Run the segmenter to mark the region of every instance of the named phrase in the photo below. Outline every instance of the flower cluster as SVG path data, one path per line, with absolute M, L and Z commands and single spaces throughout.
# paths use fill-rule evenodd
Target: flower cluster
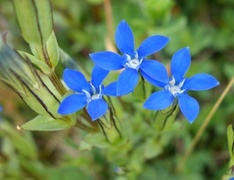
M 138 49 L 134 50 L 134 39 L 132 31 L 127 22 L 123 20 L 118 25 L 115 36 L 116 45 L 121 53 L 121 55 L 108 51 L 99 52 L 90 54 L 90 57 L 95 64 L 92 74 L 90 82 L 86 81 L 85 77 L 79 72 L 74 70 L 66 69 L 63 76 L 65 82 L 69 88 L 75 92 L 75 93 L 66 97 L 62 102 L 59 108 L 58 112 L 63 115 L 73 113 L 85 107 L 92 120 L 96 120 L 105 114 L 109 106 L 103 98 L 103 95 L 116 96 L 122 96 L 133 91 L 139 80 L 139 76 L 141 76 L 153 85 L 164 89 L 151 94 L 144 103 L 143 107 L 150 110 L 162 110 L 177 102 L 180 109 L 183 114 L 191 124 L 195 120 L 199 112 L 199 105 L 197 101 L 187 94 L 188 90 L 200 91 L 210 89 L 218 85 L 219 83 L 214 77 L 208 74 L 197 74 L 190 78 L 185 78 L 184 76 L 190 66 L 191 60 L 189 49 L 186 47 L 181 49 L 174 54 L 171 61 L 171 77 L 169 77 L 165 66 L 157 60 L 146 59 L 146 57 L 160 50 L 165 47 L 169 40 L 167 37 L 159 35 L 151 36 L 142 42 Z M 116 82 L 113 82 L 105 87 L 101 83 L 107 75 L 109 71 L 119 70 L 123 69 Z

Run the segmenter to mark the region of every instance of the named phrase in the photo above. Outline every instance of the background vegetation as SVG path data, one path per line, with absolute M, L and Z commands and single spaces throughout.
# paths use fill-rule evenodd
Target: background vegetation
M 199 116 L 193 124 L 189 124 L 182 116 L 177 117 L 179 121 L 183 121 L 181 130 L 170 144 L 166 146 L 162 154 L 147 162 L 139 175 L 137 179 L 153 179 L 158 176 L 162 179 L 189 179 L 193 180 L 212 179 L 220 179 L 229 170 L 228 164 L 229 158 L 226 134 L 227 126 L 234 123 L 234 90 L 232 89 L 219 107 L 199 142 L 180 173 L 176 174 L 174 171 L 183 154 L 189 146 L 196 133 L 201 126 L 205 118 L 228 83 L 234 75 L 234 0 L 201 0 L 193 1 L 171 0 L 114 0 L 110 2 L 106 0 L 51 0 L 54 20 L 54 30 L 60 47 L 68 53 L 81 67 L 90 72 L 92 64 L 89 58 L 88 53 L 105 50 L 116 50 L 113 38 L 115 29 L 118 23 L 123 19 L 127 21 L 134 31 L 135 40 L 137 45 L 148 36 L 155 34 L 161 34 L 170 37 L 170 42 L 162 52 L 155 55 L 156 59 L 163 60 L 163 63 L 168 64 L 173 53 L 182 47 L 189 46 L 192 54 L 192 65 L 187 75 L 203 72 L 210 73 L 220 81 L 220 86 L 210 91 L 192 94 L 200 102 L 201 110 Z M 65 179 L 69 180 L 76 179 L 113 179 L 122 171 L 107 159 L 105 149 L 95 148 L 88 150 L 80 150 L 79 146 L 82 138 L 82 132 L 74 128 L 56 132 L 18 132 L 15 127 L 33 118 L 35 114 L 24 104 L 16 94 L 3 84 L 0 84 L 0 104 L 4 107 L 0 117 L 0 179 L 45 179 Z M 7 41 L 14 47 L 20 50 L 29 51 L 28 46 L 21 36 L 15 15 L 12 1 L 0 0 L 0 32 L 8 32 Z M 62 74 L 63 67 L 60 63 L 56 73 Z M 118 179 L 124 178 L 118 175 Z

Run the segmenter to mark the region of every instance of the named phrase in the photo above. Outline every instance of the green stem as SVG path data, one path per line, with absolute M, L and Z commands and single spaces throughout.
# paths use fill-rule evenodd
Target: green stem
M 55 70 L 52 70 L 49 76 L 50 79 L 53 84 L 60 94 L 62 97 L 65 93 L 66 94 L 67 91 L 61 82 L 60 79 L 59 79 L 54 71 Z
M 90 127 L 80 122 L 78 122 L 76 124 L 76 126 L 84 130 L 84 131 L 86 131 L 86 132 L 94 133 L 97 132 L 97 130 L 93 128 Z M 77 120 L 78 121 L 78 120 Z
M 215 104 L 207 116 L 203 123 L 201 127 L 198 131 L 192 142 L 190 146 L 187 150 L 183 156 L 181 160 L 178 164 L 176 168 L 176 172 L 181 172 L 187 160 L 193 151 L 201 136 L 205 130 L 211 119 L 216 111 L 227 94 L 231 88 L 234 83 L 234 77 L 233 77 L 219 98 L 216 102 Z

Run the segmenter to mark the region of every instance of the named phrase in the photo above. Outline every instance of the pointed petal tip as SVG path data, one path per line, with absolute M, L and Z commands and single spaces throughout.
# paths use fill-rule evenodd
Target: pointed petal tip
M 181 81 L 184 77 L 184 76 L 189 68 L 191 63 L 191 57 L 189 47 L 184 47 L 175 52 L 172 57 L 170 66 L 171 70 L 171 73 L 173 76 L 177 81 Z
M 154 35 L 152 36 L 151 36 L 147 38 L 142 42 L 137 50 L 136 50 L 138 54 L 140 59 L 157 52 L 164 48 L 167 44 L 169 42 L 169 38 L 165 36 L 159 35 Z
M 178 96 L 178 101 L 180 109 L 182 113 L 185 117 L 190 123 L 190 124 L 194 122 L 194 121 L 197 117 L 199 114 L 200 109 L 199 104 L 197 101 L 197 100 L 190 96 L 186 94 L 182 94 Z
M 189 90 L 198 91 L 202 91 L 211 89 L 219 85 L 220 83 L 215 77 L 209 74 L 203 73 L 199 73 L 201 74 L 197 74 L 187 79 L 187 80 L 184 84 L 184 88 L 188 89 Z
M 125 19 L 122 19 L 120 23 L 127 23 Z
M 122 20 L 118 25 L 115 34 L 115 41 L 117 46 L 119 50 L 122 54 L 126 54 L 130 55 L 130 56 L 134 54 L 134 36 L 131 28 L 128 23 L 124 20 Z
M 187 119 L 190 124 L 194 124 L 192 123 L 194 122 L 196 118 L 192 119 Z

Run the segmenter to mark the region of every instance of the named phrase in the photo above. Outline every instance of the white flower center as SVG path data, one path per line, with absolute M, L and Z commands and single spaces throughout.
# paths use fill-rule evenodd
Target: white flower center
M 184 81 L 182 81 L 177 85 L 176 86 L 176 82 L 174 78 L 173 76 L 171 81 L 169 81 L 169 82 L 168 86 L 167 84 L 165 88 L 170 91 L 173 96 L 175 97 L 179 94 L 183 93 L 185 90 L 186 89 L 182 89 L 182 87 L 185 81 L 185 79 L 182 80 Z
M 127 63 L 125 64 L 126 68 L 130 68 L 138 70 L 141 63 L 142 63 L 143 59 L 139 60 L 138 55 L 136 52 L 134 59 L 133 57 L 133 59 L 128 55 L 126 54 L 127 59 Z
M 101 90 L 102 92 L 102 85 L 99 85 L 99 90 L 98 94 L 97 91 L 95 87 L 91 84 L 90 83 L 92 92 L 91 93 L 86 90 L 83 89 L 82 91 L 84 92 L 87 97 L 87 101 L 88 103 L 93 100 L 97 99 L 101 99 L 102 97 Z

